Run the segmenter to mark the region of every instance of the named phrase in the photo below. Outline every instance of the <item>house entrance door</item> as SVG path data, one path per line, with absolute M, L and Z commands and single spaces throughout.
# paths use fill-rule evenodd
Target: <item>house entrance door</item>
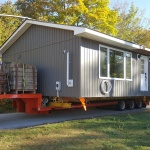
M 146 56 L 142 56 L 141 59 L 141 91 L 148 91 L 148 58 Z

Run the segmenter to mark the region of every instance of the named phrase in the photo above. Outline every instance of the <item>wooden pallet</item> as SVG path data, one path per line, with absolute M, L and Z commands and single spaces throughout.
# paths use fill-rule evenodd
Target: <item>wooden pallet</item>
M 8 68 L 10 69 L 8 69 L 9 75 L 9 84 L 10 92 L 13 93 L 17 94 L 20 93 L 36 93 L 37 85 L 37 70 L 35 66 L 26 64 L 22 64 L 18 63 L 20 64 L 11 63 Z
M 1 94 L 5 93 L 3 94 L 7 93 L 7 89 L 8 91 L 7 86 L 7 78 L 6 67 L 3 63 L 1 66 L 0 64 L 0 94 Z

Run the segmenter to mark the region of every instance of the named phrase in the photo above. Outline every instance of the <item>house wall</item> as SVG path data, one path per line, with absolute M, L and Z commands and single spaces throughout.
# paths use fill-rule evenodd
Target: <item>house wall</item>
M 100 85 L 103 79 L 99 79 L 99 44 L 105 44 L 94 41 L 87 39 L 78 37 L 74 35 L 73 31 L 63 30 L 33 25 L 3 54 L 3 61 L 9 62 L 24 63 L 36 65 L 38 70 L 38 88 L 37 92 L 41 93 L 45 96 L 56 96 L 56 91 L 55 89 L 56 85 L 56 81 L 61 81 L 61 86 L 60 96 L 69 97 L 112 97 L 135 96 L 150 96 L 150 92 L 140 92 L 140 60 L 137 60 L 137 53 L 132 53 L 133 76 L 132 81 L 122 80 L 110 80 L 112 85 L 112 89 L 109 94 L 102 94 L 100 89 Z M 66 54 L 62 54 L 64 50 L 68 50 L 70 54 L 70 79 L 73 79 L 74 84 L 73 87 L 68 87 L 66 83 L 66 63 Z M 149 81 L 149 86 L 150 84 L 150 78 Z M 150 69 L 150 64 L 148 68 Z M 150 72 L 149 70 L 149 75 L 150 77 Z
M 79 63 L 80 63 L 79 59 L 80 43 L 80 39 L 79 37 L 75 37 L 73 31 L 70 31 L 52 28 L 39 26 L 35 25 L 32 25 L 10 48 L 3 54 L 3 61 L 9 62 L 24 63 L 36 65 L 38 70 L 38 88 L 37 93 L 41 93 L 45 96 L 56 96 L 56 81 L 61 81 L 61 87 L 60 96 L 64 96 L 73 97 L 79 96 L 80 92 L 79 91 Z M 74 86 L 72 87 L 68 87 L 66 81 L 67 83 L 66 78 L 67 55 L 62 52 L 67 49 L 70 53 L 70 78 L 74 80 Z
M 105 79 L 100 79 L 99 76 L 99 44 L 106 45 L 95 41 L 93 41 L 88 39 L 82 38 L 81 47 L 81 63 L 80 70 L 81 76 L 80 74 L 81 80 L 81 87 L 80 85 L 81 92 L 80 96 L 83 97 L 115 97 L 134 96 L 146 96 L 150 95 L 150 78 L 148 79 L 149 85 L 149 91 L 145 92 L 140 91 L 140 81 L 141 83 L 140 74 L 141 73 L 140 71 L 141 67 L 140 60 L 137 60 L 137 54 L 132 52 L 132 61 L 133 73 L 132 71 L 133 76 L 132 81 L 122 80 L 110 80 L 110 81 L 112 85 L 112 89 L 109 94 L 103 94 L 100 88 L 101 82 Z M 147 70 L 150 70 L 150 65 L 148 63 L 149 69 Z M 149 77 L 150 75 L 150 71 L 149 72 Z

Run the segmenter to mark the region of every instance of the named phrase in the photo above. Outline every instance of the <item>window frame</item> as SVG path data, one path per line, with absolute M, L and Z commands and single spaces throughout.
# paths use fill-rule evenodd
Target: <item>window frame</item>
M 133 75 L 132 70 L 133 70 L 132 67 L 132 52 L 130 52 L 126 51 L 111 47 L 104 45 L 99 44 L 99 77 L 100 79 L 104 79 L 119 80 L 123 80 L 132 81 L 132 73 Z M 110 50 L 119 51 L 119 52 L 123 52 L 123 56 L 124 56 L 123 60 L 124 64 L 124 71 L 123 69 L 124 78 L 111 78 L 110 75 L 110 58 L 109 60 L 110 56 Z M 101 66 L 101 61 L 100 63 L 101 59 L 100 61 L 101 55 L 101 47 L 103 47 L 107 49 L 107 77 L 104 77 L 100 76 Z M 127 79 L 126 76 L 126 64 L 127 66 L 126 61 L 126 54 L 130 54 L 131 56 L 131 79 Z

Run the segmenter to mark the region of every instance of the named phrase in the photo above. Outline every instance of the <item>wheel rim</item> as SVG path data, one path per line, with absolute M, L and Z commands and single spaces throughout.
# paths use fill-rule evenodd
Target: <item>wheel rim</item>
M 125 109 L 125 104 L 122 100 L 121 104 L 120 104 L 122 109 Z
M 140 100 L 136 102 L 136 104 L 137 108 L 141 108 L 142 106 L 142 101 Z
M 120 110 L 124 110 L 125 108 L 125 102 L 124 101 L 120 101 L 118 104 L 118 109 Z
M 134 105 L 135 107 L 134 102 L 132 99 L 129 103 L 129 109 L 134 109 Z

